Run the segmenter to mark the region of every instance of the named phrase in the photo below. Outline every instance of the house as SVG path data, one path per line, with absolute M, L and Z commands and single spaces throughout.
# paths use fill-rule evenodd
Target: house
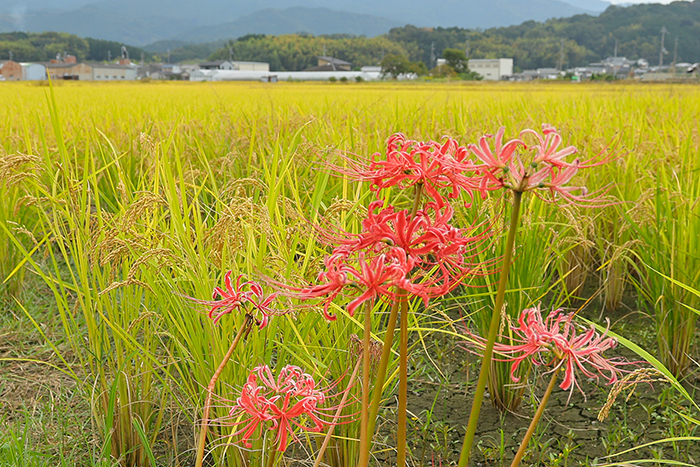
M 17 62 L 10 60 L 0 60 L 0 75 L 2 78 L 2 80 L 9 81 L 17 81 L 22 79 L 22 70 L 21 65 Z
M 47 73 L 53 79 L 74 80 L 89 81 L 93 79 L 92 67 L 89 65 L 81 63 L 69 62 L 62 62 L 58 63 L 46 63 Z
M 563 76 L 564 76 L 564 72 L 553 68 L 539 68 L 535 70 L 525 70 L 521 73 L 514 74 L 513 79 L 517 81 L 529 81 L 541 79 L 548 80 L 555 80 Z
M 200 63 L 199 67 L 203 70 L 236 70 L 232 62 L 225 60 L 217 60 L 215 61 Z
M 325 56 L 317 56 L 318 62 L 317 66 L 308 68 L 303 71 L 351 71 L 351 63 L 333 57 Z
M 497 59 L 470 59 L 468 62 L 468 66 L 469 70 L 477 73 L 482 76 L 486 80 L 501 80 L 513 75 L 513 58 L 499 58 Z
M 92 67 L 92 79 L 96 81 L 119 81 L 136 80 L 137 76 L 137 67 L 132 64 L 94 64 Z
M 20 63 L 22 70 L 22 80 L 32 81 L 45 80 L 47 79 L 47 69 L 45 65 L 38 63 Z

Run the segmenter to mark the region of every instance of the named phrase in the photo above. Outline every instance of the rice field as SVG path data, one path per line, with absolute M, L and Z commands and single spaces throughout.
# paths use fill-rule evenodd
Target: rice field
M 51 87 L 7 82 L 0 87 L 0 466 L 84 465 L 88 466 L 295 465 L 466 465 L 463 443 L 481 367 L 487 368 L 487 390 L 468 466 L 509 466 L 523 445 L 522 465 L 700 465 L 700 371 L 698 350 L 700 283 L 700 87 L 680 84 L 462 83 L 59 83 Z M 417 216 L 421 192 L 390 186 L 379 193 L 356 168 L 377 153 L 383 158 L 391 135 L 402 132 L 408 140 L 445 142 L 447 136 L 463 149 L 503 127 L 507 139 L 532 137 L 524 129 L 541 130 L 551 124 L 582 161 L 597 160 L 570 181 L 587 189 L 595 203 L 552 202 L 548 193 L 523 193 L 520 214 L 510 214 L 517 194 L 456 197 L 452 220 L 466 236 L 489 230 L 469 260 L 480 266 L 435 297 L 392 290 L 353 306 L 360 292 L 345 290 L 329 301 L 313 287 L 327 279 L 334 238 L 356 239 L 373 212 L 375 199 Z M 571 390 L 556 388 L 528 443 L 521 442 L 541 400 L 547 401 L 552 362 L 532 360 L 511 375 L 512 364 L 497 344 L 494 362 L 483 365 L 479 336 L 487 336 L 495 315 L 500 343 L 517 343 L 520 312 L 539 307 L 545 315 L 556 308 L 575 313 L 575 328 L 608 332 L 618 346 L 605 350 L 607 359 L 626 358 L 618 379 L 581 373 Z M 257 415 L 244 411 L 246 395 L 278 390 L 291 384 L 306 417 L 287 421 L 256 405 Z M 425 288 L 442 264 L 437 260 L 422 279 Z M 518 231 L 513 244 L 506 241 L 511 219 Z M 424 221 L 438 222 L 441 206 Z

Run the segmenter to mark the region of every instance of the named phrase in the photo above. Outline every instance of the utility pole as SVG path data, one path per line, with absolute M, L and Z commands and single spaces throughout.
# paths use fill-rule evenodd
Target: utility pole
M 661 68 L 663 64 L 663 56 L 666 51 L 664 46 L 665 36 L 665 35 L 669 33 L 665 26 L 663 26 L 661 32 L 660 30 L 661 36 L 661 44 L 660 53 L 659 64 L 659 68 Z
M 467 59 L 469 59 L 470 53 L 470 40 L 468 37 L 466 40 L 465 55 Z
M 673 72 L 675 75 L 676 70 L 677 56 L 678 43 L 679 39 L 676 35 L 674 49 L 673 68 Z
M 435 54 L 435 45 L 433 41 L 431 44 L 430 61 L 431 65 L 431 69 L 434 69 L 435 67 L 435 63 L 436 59 Z
M 13 59 L 13 51 L 11 50 L 9 50 L 9 60 L 12 61 Z
M 108 62 L 111 62 L 111 50 L 108 50 Z
M 618 50 L 618 44 L 619 42 L 616 38 L 615 43 L 614 54 L 614 58 L 617 58 Z
M 141 64 L 143 67 L 144 61 L 144 53 L 142 50 L 141 55 Z
M 167 55 L 168 57 L 167 60 L 168 65 L 170 62 L 171 53 L 169 47 L 167 50 Z
M 559 71 L 562 71 L 564 62 L 564 39 L 560 39 L 560 50 L 558 68 Z

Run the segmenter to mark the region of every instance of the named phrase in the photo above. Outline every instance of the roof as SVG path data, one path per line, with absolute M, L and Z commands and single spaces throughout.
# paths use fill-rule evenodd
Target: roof
M 62 62 L 60 63 L 44 63 L 44 65 L 48 68 L 70 68 L 82 65 L 91 67 L 89 65 L 81 63 L 70 63 Z
M 324 65 L 321 65 L 308 68 L 302 71 L 339 71 L 335 65 L 333 64 L 328 64 Z
M 213 61 L 200 63 L 200 67 L 211 66 L 218 66 L 224 63 L 228 62 L 228 60 L 215 60 L 217 61 Z
M 327 61 L 336 65 L 345 65 L 349 66 L 352 64 L 349 62 L 338 59 L 334 57 L 326 56 L 318 56 L 317 58 L 322 60 Z
M 101 64 L 98 63 L 90 65 L 94 68 L 98 68 L 119 69 L 124 69 L 126 70 L 130 69 L 134 69 L 138 68 L 134 65 L 130 65 L 108 64 Z

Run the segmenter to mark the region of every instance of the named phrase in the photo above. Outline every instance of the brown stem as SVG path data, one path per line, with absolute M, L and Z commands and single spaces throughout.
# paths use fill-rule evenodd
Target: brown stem
M 204 455 L 204 450 L 206 443 L 206 439 L 208 428 L 208 424 L 212 398 L 215 385 L 222 371 L 235 350 L 240 340 L 244 334 L 250 327 L 253 321 L 251 315 L 246 314 L 244 320 L 235 337 L 230 347 L 211 379 L 207 388 L 207 397 L 205 401 L 204 411 L 202 419 L 202 425 L 200 433 L 195 467 L 202 467 Z
M 353 385 L 360 367 L 362 360 L 358 360 L 356 364 L 347 386 L 334 417 L 322 444 L 313 467 L 319 467 L 324 454 L 332 436 L 335 427 L 347 400 L 350 390 Z M 365 404 L 363 399 L 363 409 Z
M 552 392 L 557 380 L 560 370 L 555 370 L 553 375 L 537 410 L 524 437 L 519 449 L 515 457 L 512 462 L 511 467 L 517 467 L 525 453 L 528 444 L 540 419 L 544 412 L 546 404 Z

